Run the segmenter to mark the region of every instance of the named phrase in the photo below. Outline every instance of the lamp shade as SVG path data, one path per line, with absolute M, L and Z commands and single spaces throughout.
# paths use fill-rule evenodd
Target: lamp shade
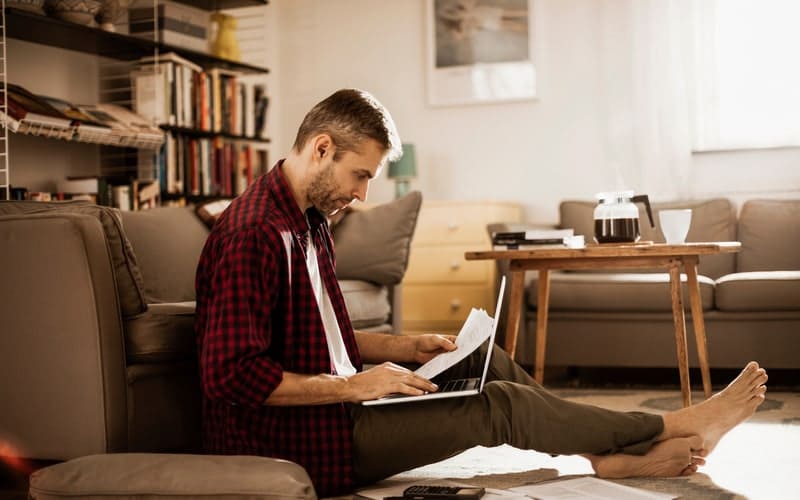
M 396 161 L 390 162 L 389 167 L 388 177 L 394 179 L 407 179 L 414 178 L 416 175 L 415 149 L 413 144 L 402 144 L 403 155 Z

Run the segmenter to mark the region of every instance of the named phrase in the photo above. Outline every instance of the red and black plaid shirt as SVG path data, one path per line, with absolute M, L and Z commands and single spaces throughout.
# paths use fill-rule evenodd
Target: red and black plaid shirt
M 361 362 L 352 328 L 334 272 L 333 243 L 326 220 L 313 208 L 307 211 L 309 225 L 293 198 L 279 164 L 261 177 L 223 213 L 209 236 L 199 262 L 196 281 L 197 301 L 196 327 L 203 394 L 203 424 L 204 446 L 208 453 L 258 455 L 287 459 L 305 466 L 320 496 L 340 494 L 353 488 L 352 425 L 345 404 L 281 407 L 265 406 L 264 402 L 281 381 L 284 370 L 304 374 L 333 373 L 324 327 L 310 282 L 305 260 L 305 237 L 310 233 L 317 249 L 320 273 L 330 297 L 349 356 L 356 369 L 361 370 Z

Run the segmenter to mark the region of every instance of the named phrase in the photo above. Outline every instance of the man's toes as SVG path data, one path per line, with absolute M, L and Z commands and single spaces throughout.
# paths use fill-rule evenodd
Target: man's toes
M 704 444 L 704 440 L 701 436 L 697 435 L 693 435 L 688 438 L 688 443 L 691 451 L 694 452 L 702 450 Z

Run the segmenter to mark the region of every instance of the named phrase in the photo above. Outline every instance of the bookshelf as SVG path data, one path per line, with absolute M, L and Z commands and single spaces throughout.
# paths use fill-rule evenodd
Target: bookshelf
M 259 65 L 225 59 L 206 53 L 150 39 L 73 23 L 11 7 L 2 1 L 2 44 L 5 51 L 7 38 L 99 57 L 101 61 L 112 61 L 108 66 L 119 65 L 117 77 L 126 74 L 141 58 L 150 57 L 157 61 L 162 54 L 174 53 L 204 68 L 213 68 L 245 75 L 267 75 L 270 69 Z M 237 134 L 226 131 L 201 130 L 190 126 L 175 126 L 164 123 L 153 123 L 163 139 L 153 142 L 151 137 L 142 142 L 127 141 L 101 134 L 78 134 L 77 130 L 67 131 L 41 125 L 10 123 L 8 127 L 1 127 L 0 141 L 9 133 L 35 136 L 43 141 L 42 148 L 47 148 L 47 139 L 59 139 L 79 143 L 100 144 L 98 174 L 103 177 L 137 179 L 142 171 L 138 162 L 147 151 L 162 147 L 165 138 L 172 137 L 226 142 L 251 146 L 266 159 L 266 145 L 270 142 L 269 138 L 254 134 Z M 268 5 L 266 0 L 175 0 L 173 2 L 208 11 Z M 10 198 L 9 189 L 14 180 L 12 174 L 13 158 L 9 166 L 7 142 L 3 142 L 2 154 L 4 161 L 0 161 L 0 191 L 0 198 Z M 129 88 L 127 97 L 111 99 L 101 98 L 101 102 L 125 102 L 125 107 L 134 108 Z M 203 196 L 186 192 L 183 201 L 199 201 Z M 173 192 L 163 199 L 180 199 L 182 194 Z M 8 74 L 8 80 L 14 83 L 14 75 Z M 157 174 L 150 179 L 161 181 Z M 210 193 L 209 198 L 223 193 Z M 101 69 L 101 80 L 106 78 Z M 6 81 L 6 71 L 1 79 Z M 1 85 L 0 92 L 6 92 Z M 162 186 L 163 194 L 168 194 Z M 105 92 L 101 86 L 101 95 Z M 43 171 L 40 175 L 49 175 Z

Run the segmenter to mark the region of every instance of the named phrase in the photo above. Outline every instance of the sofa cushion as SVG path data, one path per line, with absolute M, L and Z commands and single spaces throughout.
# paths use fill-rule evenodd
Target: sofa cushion
M 390 305 L 387 287 L 359 280 L 340 280 L 339 283 L 352 324 L 354 329 L 362 329 L 384 324 L 388 321 L 390 314 Z
M 716 281 L 716 303 L 717 309 L 724 311 L 800 311 L 800 271 L 764 271 L 762 272 L 744 272 L 727 275 Z
M 737 257 L 737 272 L 787 270 L 800 269 L 800 200 L 751 200 L 744 203 L 739 218 L 738 237 L 743 246 Z
M 336 257 L 336 276 L 341 280 L 363 280 L 385 285 L 392 285 L 400 282 L 406 271 L 411 244 L 422 199 L 421 192 L 415 191 L 397 200 L 365 210 L 353 210 L 333 227 Z
M 729 241 L 736 240 L 736 216 L 733 205 L 726 199 L 710 199 L 712 200 L 677 202 L 661 202 L 652 204 L 655 229 L 650 227 L 644 207 L 639 204 L 641 241 L 665 242 L 661 232 L 658 219 L 658 212 L 663 209 L 688 208 L 693 209 L 691 225 L 687 237 L 688 242 Z M 563 201 L 560 205 L 560 227 L 574 229 L 576 234 L 584 235 L 587 242 L 592 242 L 594 237 L 593 212 L 597 202 L 583 201 Z M 721 254 L 710 256 L 701 256 L 698 268 L 699 274 L 715 278 L 735 271 L 735 254 Z
M 46 500 L 68 498 L 114 499 L 199 498 L 232 499 L 311 499 L 317 497 L 307 472 L 301 466 L 289 461 L 263 457 L 132 453 L 119 453 L 85 456 L 38 470 L 31 474 L 29 496 L 32 500 Z
M 194 330 L 195 308 L 195 302 L 184 302 L 182 303 L 167 303 L 151 304 L 145 313 L 126 319 L 124 326 L 125 332 L 126 357 L 129 364 L 140 363 L 152 363 L 192 359 L 196 359 L 196 343 Z
M 97 218 L 101 223 L 108 243 L 116 280 L 121 312 L 124 317 L 139 314 L 146 310 L 145 289 L 141 272 L 137 261 L 137 257 L 123 229 L 119 209 L 95 205 L 82 201 L 52 202 L 20 201 L 6 201 L 0 202 L 0 215 L 32 214 L 49 212 L 54 210 L 89 215 Z
M 597 273 L 575 272 L 551 272 L 549 309 L 569 311 L 618 312 L 668 312 L 672 310 L 668 273 Z M 714 281 L 704 276 L 698 276 L 702 304 L 705 311 L 714 307 Z M 536 308 L 538 295 L 538 278 L 529 285 L 527 296 L 529 307 Z M 681 274 L 683 304 L 686 311 L 691 307 L 686 282 L 686 276 Z
M 122 212 L 122 219 L 125 231 L 139 260 L 139 264 L 144 281 L 144 289 L 149 303 L 194 301 L 195 297 L 194 287 L 196 267 L 209 231 L 202 221 L 194 214 L 194 207 L 163 207 L 135 212 Z

